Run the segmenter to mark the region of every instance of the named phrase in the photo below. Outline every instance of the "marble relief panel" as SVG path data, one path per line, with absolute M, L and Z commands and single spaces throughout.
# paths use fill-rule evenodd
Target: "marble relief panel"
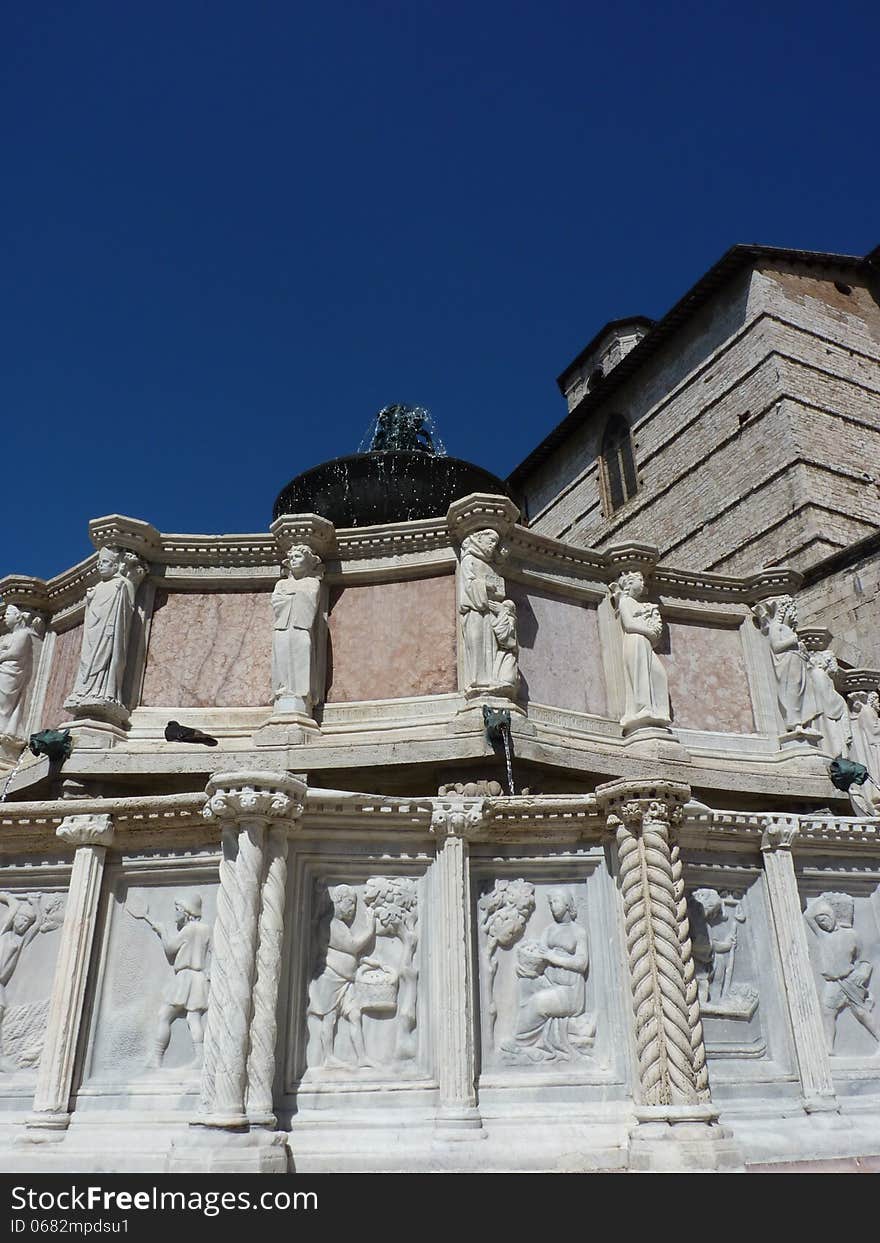
M 703 854 L 690 854 L 686 872 L 687 902 L 693 958 L 699 993 L 705 1045 L 712 1083 L 793 1078 L 793 1067 L 783 980 L 759 861 L 748 867 L 731 857 L 722 862 Z
M 517 613 L 521 690 L 525 700 L 573 711 L 601 715 L 607 712 L 605 684 L 599 642 L 597 611 L 594 606 L 543 592 L 508 579 L 507 592 L 517 605 Z
M 209 1001 L 213 925 L 216 911 L 216 861 L 212 859 L 200 868 L 177 867 L 173 879 L 167 866 L 153 871 L 116 869 L 103 920 L 100 972 L 92 1006 L 92 1018 L 83 1082 L 85 1091 L 127 1090 L 130 1084 L 142 1088 L 198 1084 L 202 1060 L 205 1022 Z
M 454 574 L 430 578 L 338 588 L 331 593 L 329 625 L 327 701 L 333 703 L 451 693 L 457 689 L 457 622 Z
M 584 858 L 566 869 L 548 859 L 532 860 L 530 867 L 476 865 L 473 884 L 476 895 L 474 917 L 479 988 L 480 1057 L 481 1083 L 489 1087 L 531 1076 L 563 1082 L 606 1081 L 621 1077 L 624 1042 L 607 929 L 603 882 L 609 878 L 600 870 L 600 858 Z
M 0 1099 L 24 1093 L 31 1095 L 43 1046 L 67 893 L 58 888 L 28 888 L 11 885 L 0 892 Z
M 667 673 L 675 726 L 679 728 L 750 734 L 755 732 L 754 721 L 742 642 L 738 628 L 728 628 L 687 621 L 667 620 L 668 652 L 663 645 L 659 648 Z
M 47 688 L 41 716 L 41 729 L 55 728 L 61 723 L 70 719 L 70 712 L 63 707 L 64 703 L 73 688 L 80 660 L 83 626 L 79 624 L 55 636 Z
M 802 889 L 803 913 L 827 1050 L 832 1060 L 832 1069 L 867 1063 L 874 1074 L 880 1075 L 880 876 L 828 868 L 824 877 L 815 872 L 803 878 Z
M 169 592 L 163 589 L 156 592 L 149 634 L 145 671 L 140 702 L 146 706 L 213 707 L 240 707 L 270 705 L 271 699 L 272 612 L 269 592 L 223 592 L 201 593 Z
M 285 955 L 279 1009 L 285 1020 L 279 1029 L 279 1043 L 285 1048 L 283 1076 L 285 1103 L 330 1100 L 326 1094 L 368 1093 L 350 1098 L 366 1105 L 383 1086 L 405 1086 L 419 1092 L 430 1085 L 430 950 L 427 911 L 427 855 L 405 862 L 354 845 L 343 857 L 321 850 L 315 856 L 299 850 L 293 857 L 288 887 Z

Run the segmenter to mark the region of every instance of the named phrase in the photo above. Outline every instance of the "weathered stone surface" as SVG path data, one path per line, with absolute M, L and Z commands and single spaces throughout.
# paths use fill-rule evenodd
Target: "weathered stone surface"
M 49 679 L 42 714 L 41 728 L 51 728 L 70 718 L 70 714 L 62 705 L 73 687 L 79 662 L 82 639 L 82 625 L 80 624 L 56 636 Z
M 520 652 L 519 661 L 525 700 L 570 710 L 601 715 L 606 712 L 606 695 L 600 655 L 596 609 L 589 606 L 509 582 L 508 594 L 517 604 Z
M 271 658 L 272 618 L 269 592 L 172 593 L 162 590 L 157 592 L 150 630 L 141 704 L 189 707 L 228 707 L 268 705 L 271 701 Z
M 331 599 L 327 702 L 340 702 L 446 693 L 456 690 L 456 627 L 454 577 L 450 575 L 419 580 L 351 587 L 332 593 Z
M 749 734 L 755 731 L 742 645 L 738 630 L 670 620 L 668 627 L 670 652 L 664 654 L 674 715 L 674 723 L 677 727 Z

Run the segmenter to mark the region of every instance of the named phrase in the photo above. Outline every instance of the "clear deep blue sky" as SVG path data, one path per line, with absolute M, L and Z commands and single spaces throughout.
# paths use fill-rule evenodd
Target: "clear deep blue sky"
M 660 315 L 735 241 L 862 254 L 880 240 L 877 144 L 877 2 L 722 3 L 422 2 L 105 2 L 49 1 L 5 6 L 0 94 L 3 174 L 2 491 L 0 571 L 51 576 L 88 554 L 87 519 L 114 511 L 146 519 L 168 532 L 265 530 L 276 491 L 295 473 L 331 456 L 355 451 L 375 411 L 393 401 L 429 406 L 449 451 L 506 474 L 565 413 L 554 378 L 606 320 L 630 314 Z

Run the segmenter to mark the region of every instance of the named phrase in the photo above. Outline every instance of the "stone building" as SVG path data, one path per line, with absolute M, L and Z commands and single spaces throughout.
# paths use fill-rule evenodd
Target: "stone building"
M 437 453 L 419 410 L 382 411 L 370 451 L 307 471 L 282 492 L 267 530 L 244 535 L 164 534 L 143 520 L 114 515 L 91 521 L 92 556 L 49 581 L 10 573 L 0 583 L 5 613 L 0 645 L 0 1168 L 21 1171 L 182 1171 L 730 1169 L 873 1156 L 880 1152 L 880 787 L 829 779 L 832 760 L 851 760 L 880 779 L 880 660 L 876 636 L 876 450 L 880 347 L 873 255 L 863 259 L 737 246 L 657 324 L 639 317 L 607 325 L 560 378 L 570 412 L 507 481 Z

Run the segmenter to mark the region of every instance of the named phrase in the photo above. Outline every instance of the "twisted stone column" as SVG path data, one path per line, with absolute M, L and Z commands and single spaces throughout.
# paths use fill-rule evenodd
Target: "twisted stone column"
M 439 982 L 440 992 L 438 1044 L 439 1056 L 440 1107 L 435 1124 L 446 1138 L 475 1138 L 484 1136 L 476 1099 L 475 1078 L 473 995 L 468 839 L 483 823 L 482 804 L 455 800 L 436 804 L 433 811 L 431 829 L 438 839 L 436 870 L 439 913 Z
M 728 1132 L 718 1124 L 718 1114 L 711 1101 L 681 858 L 677 832 L 690 791 L 688 786 L 668 781 L 641 783 L 620 781 L 597 787 L 596 798 L 616 841 L 629 970 L 631 979 L 638 1080 L 637 1123 L 630 1137 L 630 1164 L 632 1169 L 667 1170 L 734 1168 L 741 1162 Z
M 838 1111 L 838 1107 L 825 1040 L 817 992 L 811 964 L 792 853 L 799 831 L 799 822 L 795 816 L 767 816 L 761 845 L 768 895 L 783 974 L 785 992 L 803 1097 L 803 1108 L 809 1113 Z
M 250 1032 L 250 1048 L 247 1067 L 247 1114 L 252 1125 L 276 1126 L 276 1119 L 273 1110 L 273 1094 L 277 1029 L 277 1004 L 284 925 L 284 909 L 287 875 L 288 831 L 286 827 L 272 827 L 268 833 L 258 932 L 258 943 L 253 1015 Z
M 45 1042 L 39 1065 L 33 1111 L 27 1121 L 28 1139 L 52 1138 L 51 1132 L 63 1133 L 70 1121 L 69 1105 L 78 1039 L 81 1026 L 88 971 L 97 919 L 106 852 L 113 839 L 114 830 L 110 815 L 81 815 L 66 816 L 56 832 L 60 840 L 76 847 L 53 982 Z
M 682 915 L 673 864 L 671 838 L 672 826 L 680 820 L 681 808 L 690 793 L 688 788 L 664 781 L 648 789 L 624 784 L 600 787 L 597 793 L 611 829 L 615 830 L 632 989 L 639 1077 L 643 1102 L 648 1105 L 694 1105 L 699 1099 L 682 935 Z
M 212 979 L 206 1030 L 199 1124 L 219 1128 L 241 1128 L 252 1122 L 273 1126 L 272 1095 L 275 1061 L 275 1008 L 277 999 L 286 873 L 286 836 L 301 814 L 306 785 L 290 776 L 270 772 L 216 774 L 208 784 L 204 817 L 221 825 L 223 852 L 213 938 Z

